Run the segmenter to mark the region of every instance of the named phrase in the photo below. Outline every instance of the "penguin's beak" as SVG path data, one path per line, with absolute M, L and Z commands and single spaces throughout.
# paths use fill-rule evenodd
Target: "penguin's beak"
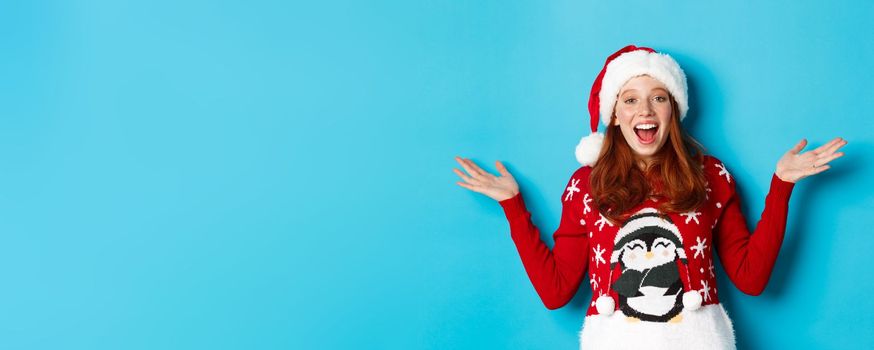
M 650 251 L 645 254 L 645 258 L 647 259 L 651 259 L 654 255 L 654 253 Z

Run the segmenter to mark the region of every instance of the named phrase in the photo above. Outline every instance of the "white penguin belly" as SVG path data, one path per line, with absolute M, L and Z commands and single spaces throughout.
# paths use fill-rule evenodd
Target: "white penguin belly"
M 627 304 L 634 309 L 638 311 L 646 314 L 659 316 L 667 314 L 674 306 L 676 298 L 676 295 L 664 295 L 668 288 L 646 286 L 638 289 L 644 296 L 640 296 L 627 298 Z

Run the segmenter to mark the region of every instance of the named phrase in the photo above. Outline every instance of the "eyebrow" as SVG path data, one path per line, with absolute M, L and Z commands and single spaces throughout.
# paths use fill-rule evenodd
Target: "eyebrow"
M 663 88 L 659 87 L 655 88 L 654 87 L 653 91 L 657 90 L 661 90 L 663 92 L 668 93 L 668 91 Z M 629 90 L 625 90 L 621 95 L 625 95 L 623 94 L 633 91 L 637 91 L 637 89 L 627 89 Z

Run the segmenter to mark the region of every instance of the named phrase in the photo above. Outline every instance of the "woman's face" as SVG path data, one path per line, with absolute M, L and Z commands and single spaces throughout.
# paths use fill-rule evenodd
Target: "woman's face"
M 672 109 L 671 99 L 666 87 L 657 80 L 646 75 L 641 75 L 628 80 L 619 92 L 614 112 L 616 116 L 614 124 L 619 126 L 623 136 L 636 155 L 648 163 L 651 158 L 665 144 L 671 119 Z

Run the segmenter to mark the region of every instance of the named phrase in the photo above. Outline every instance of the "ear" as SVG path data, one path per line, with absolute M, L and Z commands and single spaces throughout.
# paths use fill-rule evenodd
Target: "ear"
M 616 118 L 615 112 L 612 117 L 614 127 L 615 126 L 619 126 L 619 122 L 617 116 Z

